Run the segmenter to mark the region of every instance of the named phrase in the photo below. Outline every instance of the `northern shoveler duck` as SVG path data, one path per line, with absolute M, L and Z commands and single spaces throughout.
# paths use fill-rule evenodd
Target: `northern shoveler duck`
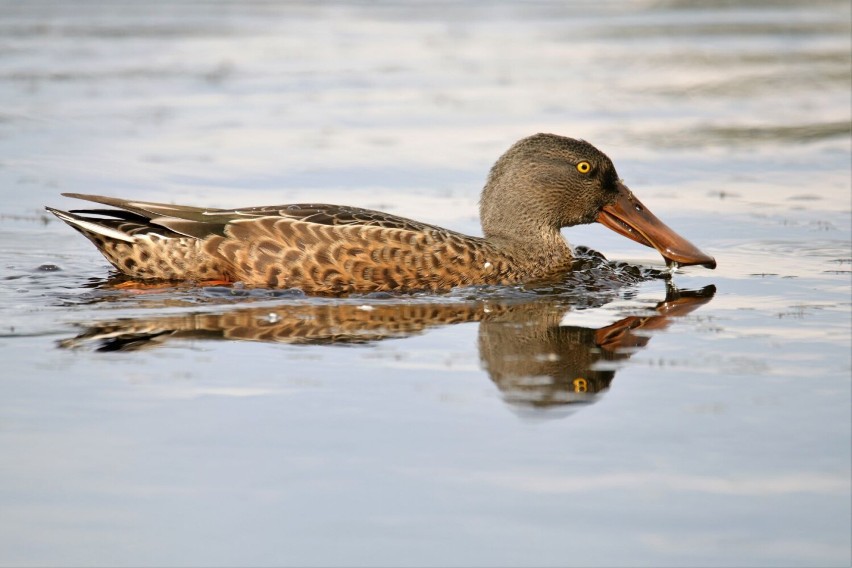
M 480 198 L 480 215 L 484 237 L 475 237 L 378 211 L 336 205 L 308 204 L 255 207 L 231 210 L 154 203 L 71 193 L 63 195 L 110 206 L 116 209 L 48 210 L 90 239 L 111 264 L 132 279 L 242 282 L 246 285 L 301 289 L 308 293 L 439 290 L 465 285 L 526 283 L 551 278 L 572 268 L 572 251 L 561 234 L 560 228 L 597 221 L 622 235 L 659 251 L 668 264 L 716 266 L 715 260 L 681 237 L 651 213 L 619 178 L 610 158 L 587 142 L 551 134 L 536 134 L 516 142 L 493 165 Z

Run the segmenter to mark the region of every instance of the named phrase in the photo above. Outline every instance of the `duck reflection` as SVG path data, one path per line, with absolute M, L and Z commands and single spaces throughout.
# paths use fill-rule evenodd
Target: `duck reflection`
M 459 301 L 455 303 L 424 303 L 412 299 L 363 302 L 292 302 L 285 305 L 239 308 L 217 313 L 198 313 L 146 318 L 131 318 L 88 325 L 75 337 L 60 341 L 62 348 L 93 348 L 101 352 L 147 349 L 175 340 L 236 340 L 315 345 L 372 343 L 392 338 L 405 338 L 435 327 L 466 322 L 479 322 L 478 343 L 481 364 L 508 403 L 532 409 L 592 401 L 596 394 L 608 390 L 618 364 L 646 345 L 651 336 L 649 332 L 667 327 L 674 319 L 688 314 L 712 299 L 716 287 L 708 286 L 699 290 L 679 290 L 667 284 L 666 298 L 654 306 L 600 328 L 563 325 L 566 314 L 572 313 L 572 304 L 561 297 L 543 296 L 524 300 Z
M 592 401 L 596 395 L 608 389 L 613 378 L 618 362 L 625 360 L 648 343 L 652 331 L 664 329 L 676 318 L 686 315 L 712 299 L 716 287 L 709 286 L 700 290 L 680 291 L 669 287 L 667 297 L 646 314 L 625 317 L 609 325 L 598 328 L 564 325 L 566 310 L 544 305 L 527 305 L 509 309 L 503 314 L 483 321 L 479 328 L 479 350 L 483 366 L 509 403 L 541 408 Z

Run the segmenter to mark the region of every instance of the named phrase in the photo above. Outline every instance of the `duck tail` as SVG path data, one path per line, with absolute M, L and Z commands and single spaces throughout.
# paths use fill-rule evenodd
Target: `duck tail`
M 49 207 L 44 208 L 91 240 L 96 243 L 105 239 L 116 240 L 132 244 L 136 241 L 136 237 L 120 229 L 120 225 L 116 225 L 115 220 L 84 216 L 76 212 L 69 212 L 56 209 Z

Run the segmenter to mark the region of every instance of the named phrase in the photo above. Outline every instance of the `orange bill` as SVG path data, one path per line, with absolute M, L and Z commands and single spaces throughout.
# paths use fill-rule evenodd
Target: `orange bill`
M 679 266 L 699 265 L 712 269 L 717 266 L 714 258 L 704 253 L 661 221 L 634 196 L 627 186 L 619 182 L 618 187 L 619 193 L 614 203 L 606 205 L 598 215 L 596 220 L 616 232 L 646 246 L 654 248 L 664 257 L 668 265 L 675 264 Z

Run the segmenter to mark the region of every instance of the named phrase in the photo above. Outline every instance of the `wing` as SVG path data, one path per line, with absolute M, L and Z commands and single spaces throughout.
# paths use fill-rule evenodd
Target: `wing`
M 203 239 L 213 235 L 224 236 L 226 227 L 234 222 L 270 217 L 288 219 L 330 226 L 346 226 L 353 225 L 421 231 L 439 229 L 435 226 L 378 211 L 353 207 L 325 204 L 293 204 L 232 209 L 205 208 L 121 199 L 103 196 L 69 193 L 61 195 L 111 206 L 117 209 L 102 209 L 74 210 L 73 213 L 93 214 L 154 227 L 162 227 L 181 235 Z
M 234 210 L 233 214 L 244 217 L 267 217 L 272 216 L 331 226 L 344 226 L 351 225 L 420 231 L 436 229 L 441 229 L 435 226 L 398 216 L 378 211 L 347 206 L 324 204 L 292 204 L 288 205 L 247 208 Z

